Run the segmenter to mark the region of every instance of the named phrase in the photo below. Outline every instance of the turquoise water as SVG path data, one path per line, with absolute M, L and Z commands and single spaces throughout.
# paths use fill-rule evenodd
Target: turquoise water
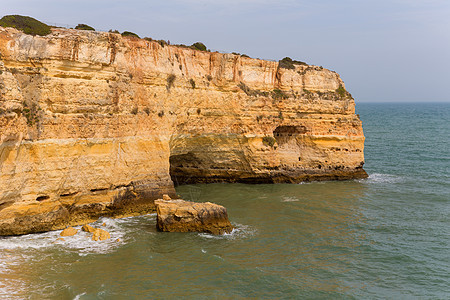
M 100 220 L 112 234 L 113 240 L 94 244 L 84 235 L 69 237 L 63 242 L 55 242 L 59 232 L 55 232 L 0 239 L 0 298 L 63 299 L 134 299 L 150 298 L 163 299 L 179 297 L 202 299 L 284 298 L 337 299 L 449 299 L 450 292 L 450 104 L 357 104 L 357 111 L 362 119 L 366 138 L 366 170 L 371 175 L 368 179 L 343 182 L 326 182 L 291 185 L 255 185 L 233 184 L 191 185 L 178 187 L 178 193 L 189 200 L 214 202 L 226 206 L 231 220 L 237 228 L 232 234 L 218 237 L 194 233 L 160 233 L 155 230 L 155 215 L 113 220 Z

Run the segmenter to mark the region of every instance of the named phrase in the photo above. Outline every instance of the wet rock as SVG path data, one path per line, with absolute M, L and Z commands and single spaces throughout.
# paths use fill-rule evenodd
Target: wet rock
M 98 228 L 93 232 L 92 240 L 97 241 L 101 241 L 106 240 L 110 238 L 111 238 L 110 233 L 105 230 Z
M 204 232 L 214 234 L 219 234 L 230 233 L 233 228 L 229 221 L 226 208 L 222 206 L 208 202 L 204 203 L 199 203 L 180 200 L 156 200 L 155 203 L 157 210 L 157 229 L 161 231 L 172 232 Z
M 65 229 L 60 233 L 60 236 L 71 236 L 75 235 L 78 231 L 78 230 L 72 227 L 69 227 Z
M 96 229 L 88 224 L 82 226 L 82 231 L 89 232 L 89 233 L 93 233 Z

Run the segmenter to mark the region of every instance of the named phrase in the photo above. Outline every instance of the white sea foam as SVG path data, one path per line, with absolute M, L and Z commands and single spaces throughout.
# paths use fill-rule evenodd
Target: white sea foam
M 301 200 L 297 199 L 299 198 L 286 196 L 282 198 L 281 202 L 297 202 Z
M 26 289 L 25 283 L 14 279 L 14 276 L 10 277 L 11 272 L 17 272 L 16 268 L 30 260 L 42 258 L 42 255 L 37 258 L 35 250 L 48 249 L 58 249 L 69 252 L 75 252 L 82 256 L 94 253 L 107 253 L 113 251 L 121 245 L 126 243 L 128 231 L 133 229 L 126 229 L 125 224 L 140 222 L 131 217 L 122 219 L 114 219 L 102 218 L 90 225 L 107 230 L 110 234 L 112 238 L 104 241 L 92 241 L 92 233 L 81 231 L 81 226 L 73 227 L 79 230 L 77 234 L 73 236 L 63 237 L 65 239 L 59 241 L 61 230 L 17 236 L 4 237 L 0 237 L 0 299 L 13 299 Z M 79 299 L 85 294 L 79 294 L 74 299 Z
M 358 180 L 359 182 L 366 183 L 398 183 L 403 181 L 405 179 L 400 176 L 389 174 L 373 173 L 375 174 L 370 174 L 368 178 Z
M 256 232 L 256 230 L 247 225 L 237 224 L 238 223 L 234 223 L 232 224 L 234 228 L 231 233 L 225 233 L 221 235 L 214 235 L 207 233 L 198 233 L 199 236 L 204 238 L 213 239 L 230 239 L 243 238 L 254 235 Z
M 74 297 L 74 300 L 78 300 L 82 298 L 80 297 L 86 294 L 86 292 L 82 292 L 84 293 L 79 294 Z
M 19 236 L 4 237 L 0 238 L 0 251 L 2 252 L 20 249 L 25 250 L 48 248 L 59 248 L 71 251 L 75 250 L 81 254 L 79 255 L 85 255 L 91 253 L 107 253 L 116 248 L 123 243 L 126 238 L 127 231 L 120 224 L 131 220 L 126 220 L 102 218 L 92 224 L 95 228 L 101 228 L 109 232 L 111 236 L 111 239 L 95 242 L 91 240 L 92 233 L 81 231 L 81 226 L 75 226 L 74 228 L 79 230 L 77 234 L 73 236 L 63 237 L 64 240 L 57 240 L 61 238 L 60 234 L 62 230 L 52 231 L 44 233 L 31 234 Z M 0 260 L 0 265 L 2 264 L 3 256 Z M 116 241 L 120 238 L 120 242 Z

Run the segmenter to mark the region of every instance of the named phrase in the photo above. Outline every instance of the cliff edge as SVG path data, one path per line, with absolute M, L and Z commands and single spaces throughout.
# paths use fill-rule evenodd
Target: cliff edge
M 360 178 L 368 176 L 362 168 L 364 162 L 364 137 L 361 123 L 354 110 L 354 101 L 337 73 L 320 67 L 294 63 L 286 67 L 278 63 L 235 55 L 193 50 L 111 33 L 66 29 L 53 29 L 51 34 L 43 37 L 27 35 L 15 29 L 0 27 L 0 236 L 52 230 L 93 221 L 102 216 L 130 216 L 155 211 L 154 200 L 165 194 L 175 197 L 174 184 L 219 182 L 273 183 Z

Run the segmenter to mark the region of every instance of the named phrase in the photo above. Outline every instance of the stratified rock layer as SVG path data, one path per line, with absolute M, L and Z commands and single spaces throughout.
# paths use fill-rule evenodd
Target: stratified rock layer
M 170 232 L 204 232 L 217 235 L 232 232 L 233 228 L 228 219 L 228 216 L 226 208 L 222 206 L 208 202 L 202 203 L 191 202 L 178 199 L 179 200 L 156 200 L 155 202 L 157 213 L 157 229 L 161 231 Z
M 364 137 L 360 120 L 354 110 L 354 101 L 337 73 L 317 66 L 294 65 L 288 69 L 279 67 L 278 63 L 228 54 L 204 52 L 133 38 L 124 38 L 117 34 L 53 28 L 52 34 L 44 37 L 26 35 L 12 28 L 0 28 L 0 235 L 20 234 L 58 229 L 91 222 L 102 216 L 119 217 L 153 212 L 155 208 L 153 201 L 165 194 L 175 197 L 174 184 L 206 182 L 238 182 L 261 183 L 360 178 L 366 176 L 363 167 Z

